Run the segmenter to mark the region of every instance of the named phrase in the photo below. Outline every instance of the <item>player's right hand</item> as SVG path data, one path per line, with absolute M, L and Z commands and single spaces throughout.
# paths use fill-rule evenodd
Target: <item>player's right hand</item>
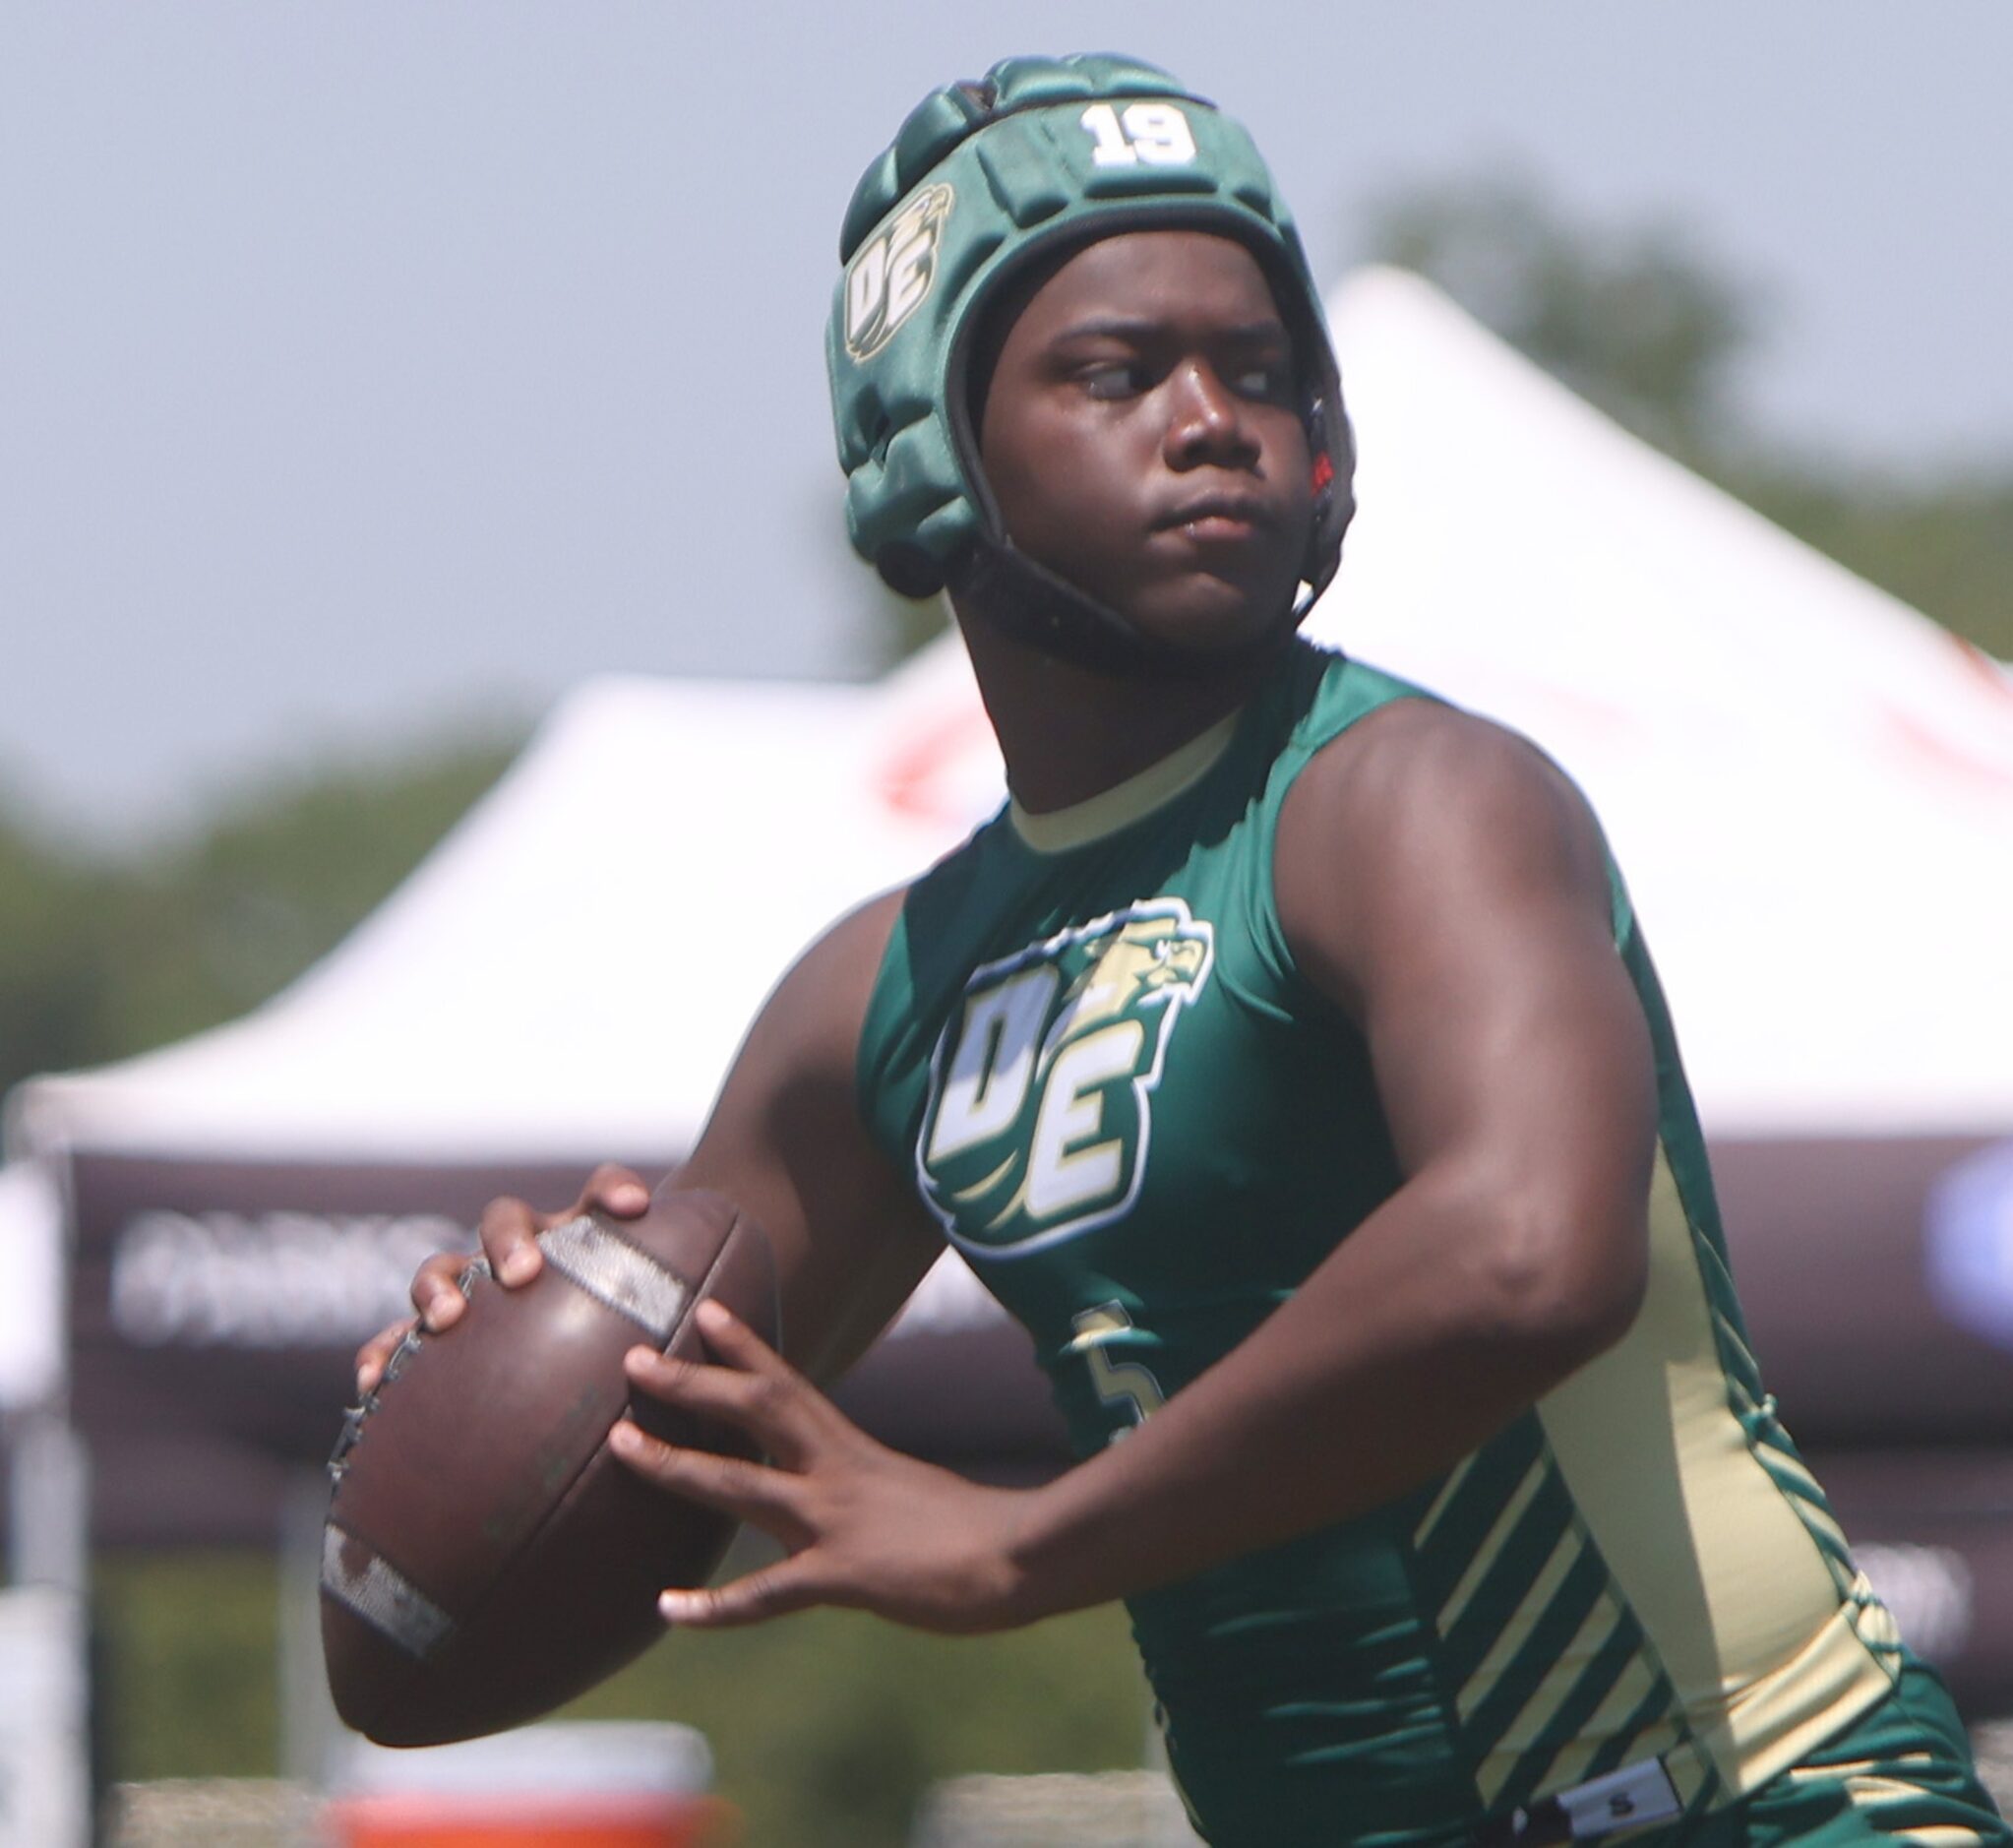
M 507 1288 L 520 1287 L 536 1275 L 544 1263 L 536 1239 L 539 1233 L 594 1210 L 618 1219 L 640 1218 L 649 1206 L 649 1189 L 632 1169 L 606 1162 L 592 1172 L 576 1201 L 558 1213 L 540 1214 L 522 1201 L 507 1197 L 492 1200 L 483 1209 L 479 1226 L 481 1252 L 496 1278 Z M 431 1334 L 449 1327 L 464 1313 L 468 1302 L 458 1283 L 470 1261 L 467 1252 L 437 1253 L 423 1262 L 413 1277 L 409 1293 L 417 1315 L 392 1324 L 361 1346 L 355 1359 L 358 1396 L 366 1396 L 380 1381 L 391 1356 L 416 1324 Z

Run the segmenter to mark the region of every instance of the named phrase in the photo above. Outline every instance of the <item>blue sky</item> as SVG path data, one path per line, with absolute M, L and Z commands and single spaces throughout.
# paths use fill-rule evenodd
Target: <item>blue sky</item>
M 1382 4 L 861 5 L 721 9 L 501 0 L 178 0 L 174 6 L 19 0 L 0 25 L 0 801 L 99 838 L 140 839 L 214 799 L 313 761 L 535 711 L 597 670 L 725 674 L 860 672 L 867 655 L 869 586 L 844 554 L 819 346 L 840 215 L 856 174 L 925 90 L 1014 50 L 1125 47 L 1168 65 L 1252 125 L 1328 277 L 1355 254 L 1367 203 L 1404 184 L 1521 166 L 1569 213 L 1600 224 L 1670 219 L 1766 292 L 1767 337 L 1746 379 L 1753 421 L 1805 447 L 1899 469 L 2013 453 L 2013 234 L 2003 191 L 2013 164 L 2013 8 L 1831 0 Z

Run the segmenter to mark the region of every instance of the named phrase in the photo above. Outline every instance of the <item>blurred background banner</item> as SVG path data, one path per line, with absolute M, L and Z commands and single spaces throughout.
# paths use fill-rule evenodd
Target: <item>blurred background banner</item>
M 363 1339 L 404 1313 L 411 1272 L 433 1251 L 469 1249 L 482 1204 L 500 1192 L 557 1203 L 572 1198 L 583 1176 L 577 1166 L 282 1163 L 80 1153 L 72 1163 L 71 1411 L 93 1458 L 92 1537 L 105 1546 L 274 1545 L 301 1473 L 319 1470 L 336 1440 L 342 1407 L 354 1400 L 353 1353 Z M 888 1443 L 994 1476 L 1051 1472 L 1065 1449 L 1024 1334 L 985 1306 L 970 1281 L 934 1286 L 903 1336 L 860 1369 L 846 1389 L 849 1408 Z
M 354 1400 L 352 1355 L 362 1339 L 408 1310 L 400 1282 L 434 1250 L 467 1248 L 476 1211 L 493 1191 L 526 1191 L 543 1198 L 578 1181 L 562 1171 L 356 1167 L 84 1155 L 73 1162 L 72 1408 L 93 1455 L 93 1536 L 102 1545 L 274 1544 L 294 1479 L 327 1458 L 345 1404 Z
M 579 1183 L 575 1168 L 280 1164 L 87 1155 L 76 1159 L 70 1405 L 93 1462 L 92 1535 L 100 1546 L 274 1545 L 294 1486 L 325 1459 L 351 1389 L 350 1360 L 358 1340 L 399 1313 L 405 1283 L 421 1256 L 464 1244 L 481 1203 L 499 1189 L 555 1201 Z M 1979 1144 L 1963 1138 L 1719 1143 L 1713 1153 L 1755 1341 L 1797 1435 L 1906 1619 L 1909 1631 L 1969 1697 L 1992 1704 L 2013 1700 L 2013 1354 L 1957 1328 L 1935 1308 L 1924 1280 L 1923 1201 L 1936 1176 Z M 946 1263 L 908 1315 L 905 1329 L 857 1369 L 842 1395 L 850 1410 L 885 1441 L 997 1480 L 1041 1476 L 1065 1459 L 1061 1432 L 1024 1336 L 996 1313 L 958 1266 Z

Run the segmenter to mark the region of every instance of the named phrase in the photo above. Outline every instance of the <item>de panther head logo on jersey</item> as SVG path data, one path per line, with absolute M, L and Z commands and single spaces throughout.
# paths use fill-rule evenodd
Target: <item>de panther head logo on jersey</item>
M 1201 994 L 1213 962 L 1213 931 L 1178 898 L 1159 898 L 1129 907 L 974 971 L 936 1050 L 916 1158 L 923 1194 L 953 1241 L 968 1252 L 997 1259 L 1025 1253 L 1108 1223 L 1126 1210 L 1137 1195 L 1147 1161 L 1152 1097 L 1180 1015 Z

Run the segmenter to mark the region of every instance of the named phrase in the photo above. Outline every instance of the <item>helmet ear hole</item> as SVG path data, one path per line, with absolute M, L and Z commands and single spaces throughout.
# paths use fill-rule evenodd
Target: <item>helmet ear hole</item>
M 943 568 L 937 559 L 920 544 L 904 541 L 892 541 L 883 545 L 876 556 L 876 567 L 884 582 L 897 594 L 914 599 L 928 598 L 943 590 L 946 581 Z

